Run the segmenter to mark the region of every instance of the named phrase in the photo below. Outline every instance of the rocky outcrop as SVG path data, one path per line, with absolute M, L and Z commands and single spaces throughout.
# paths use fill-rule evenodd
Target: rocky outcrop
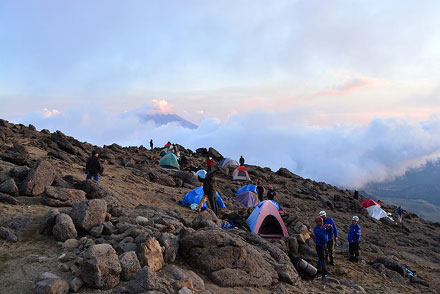
M 393 258 L 391 257 L 380 257 L 375 260 L 374 263 L 375 264 L 377 263 L 382 264 L 387 268 L 398 273 L 402 276 L 405 277 L 406 272 L 402 264 Z
M 83 261 L 80 266 L 81 277 L 85 283 L 94 288 L 103 289 L 111 289 L 115 287 L 119 284 L 120 274 L 122 270 L 117 254 L 110 244 L 99 244 L 90 246 L 85 255 Z
M 56 172 L 52 165 L 48 161 L 44 160 L 40 160 L 34 168 L 30 171 L 21 185 L 20 192 L 25 195 L 34 196 L 39 195 L 43 193 L 46 187 L 51 185 L 55 177 Z
M 71 214 L 73 221 L 75 225 L 78 229 L 87 231 L 96 226 L 100 226 L 105 222 L 105 218 L 107 213 L 107 205 L 105 201 L 101 199 L 94 199 L 80 202 L 75 204 L 72 208 Z
M 78 183 L 77 188 L 83 190 L 86 194 L 87 199 L 101 199 L 107 196 L 111 196 L 112 194 L 104 187 L 100 185 L 96 181 L 89 179 L 91 180 L 80 181 L 82 182 Z
M 72 189 L 57 187 L 50 186 L 45 188 L 45 194 L 42 199 L 42 203 L 49 206 L 56 207 L 70 207 L 79 202 L 86 200 L 86 193 L 81 190 Z
M 223 159 L 224 158 L 220 152 L 215 149 L 211 147 L 210 147 L 207 152 L 207 155 L 211 157 L 216 161 L 219 161 Z

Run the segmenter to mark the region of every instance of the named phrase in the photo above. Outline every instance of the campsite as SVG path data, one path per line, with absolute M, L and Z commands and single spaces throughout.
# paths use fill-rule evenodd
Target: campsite
M 389 217 L 377 218 L 377 209 L 371 213 L 371 206 L 393 213 L 397 207 L 365 198 L 355 199 L 353 191 L 341 189 L 325 183 L 303 178 L 284 168 L 276 171 L 250 164 L 244 165 L 250 180 L 234 180 L 237 165 L 233 164 L 225 167 L 219 166 L 216 176 L 218 204 L 225 211 L 217 217 L 208 207 L 199 213 L 191 208 L 203 195 L 203 188 L 198 179 L 208 156 L 222 154 L 213 148 L 202 148 L 192 151 L 179 145 L 180 156 L 185 155 L 195 171 L 181 170 L 173 153 L 160 154 L 162 148 L 151 150 L 141 147 L 122 147 L 116 144 L 101 147 L 82 142 L 59 131 L 51 132 L 0 120 L 0 156 L 1 180 L 0 225 L 2 233 L 0 243 L 0 293 L 34 293 L 39 289 L 65 289 L 80 293 L 320 293 L 325 289 L 325 293 L 438 293 L 440 287 L 438 275 L 440 231 L 437 223 L 431 223 L 406 210 L 401 224 Z M 323 208 L 334 219 L 340 233 L 335 249 L 336 266 L 329 268 L 331 275 L 323 279 L 310 279 L 316 260 L 313 238 L 313 219 Z M 348 262 L 347 229 L 353 214 L 358 214 L 363 228 L 360 263 Z M 105 173 L 97 183 L 92 180 L 85 181 L 84 165 L 93 149 L 99 150 Z M 277 193 L 274 201 L 259 201 L 255 193 L 257 178 L 266 186 L 272 185 Z M 406 269 L 417 272 L 411 276 Z

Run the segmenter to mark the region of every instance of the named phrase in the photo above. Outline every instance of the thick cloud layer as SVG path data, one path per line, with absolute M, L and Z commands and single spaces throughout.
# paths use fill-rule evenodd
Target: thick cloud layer
M 47 109 L 40 113 L 33 113 L 16 122 L 35 124 L 38 129 L 47 128 L 53 131 L 58 129 L 76 138 L 100 145 L 116 142 L 122 145 L 147 145 L 151 137 L 158 146 L 169 140 L 192 149 L 211 146 L 219 150 L 224 156 L 237 159 L 242 154 L 248 163 L 274 168 L 285 167 L 304 177 L 346 187 L 359 188 L 365 183 L 384 180 L 404 173 L 406 169 L 424 164 L 428 160 L 438 157 L 440 153 L 440 116 L 433 116 L 427 121 L 420 122 L 407 119 L 378 119 L 371 121 L 368 125 L 352 127 L 348 126 L 318 127 L 305 124 L 297 112 L 271 113 L 261 111 L 232 116 L 227 122 L 221 122 L 215 119 L 204 120 L 197 129 L 192 130 L 181 127 L 177 122 L 158 127 L 152 122 L 144 122 L 140 120 L 137 110 L 120 114 L 116 114 L 104 111 L 95 105 L 90 105 L 82 109 L 71 109 L 63 112 Z

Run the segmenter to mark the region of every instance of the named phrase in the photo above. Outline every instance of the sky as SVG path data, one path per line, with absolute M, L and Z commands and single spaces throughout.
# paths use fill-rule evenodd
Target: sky
M 16 123 L 32 123 L 38 128 L 59 129 L 68 134 L 99 145 L 116 142 L 122 145 L 144 145 L 152 137 L 158 144 L 170 140 L 191 148 L 214 146 L 227 156 L 236 157 L 243 154 L 248 162 L 275 168 L 284 166 L 303 176 L 349 187 L 359 187 L 368 182 L 387 179 L 403 173 L 408 168 L 421 165 L 439 155 L 440 71 L 440 1 L 293 1 L 105 1 L 0 1 L 0 117 Z M 187 130 L 174 123 L 163 126 L 139 120 L 139 113 L 174 113 L 200 126 L 194 130 Z

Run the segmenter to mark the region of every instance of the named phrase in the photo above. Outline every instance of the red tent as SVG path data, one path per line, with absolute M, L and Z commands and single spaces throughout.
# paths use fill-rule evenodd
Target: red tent
M 371 199 L 366 199 L 368 200 L 365 200 L 361 203 L 362 207 L 367 208 L 371 206 L 375 205 L 379 207 L 381 207 L 381 205 L 376 202 L 375 201 Z

